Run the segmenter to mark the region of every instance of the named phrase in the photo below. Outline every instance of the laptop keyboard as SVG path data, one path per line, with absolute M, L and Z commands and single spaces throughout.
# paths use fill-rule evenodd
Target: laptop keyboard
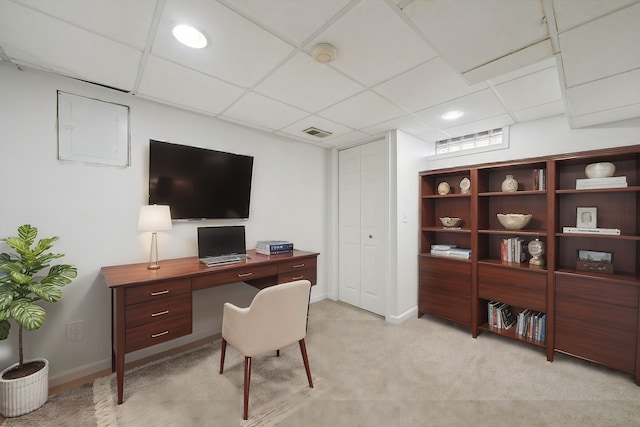
M 231 255 L 227 255 L 211 257 L 206 257 L 199 260 L 208 267 L 210 266 L 239 262 L 244 260 L 248 257 L 244 254 L 235 254 Z

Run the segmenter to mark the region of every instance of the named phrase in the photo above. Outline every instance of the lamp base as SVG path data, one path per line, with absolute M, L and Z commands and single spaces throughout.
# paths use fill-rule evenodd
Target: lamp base
M 156 270 L 160 268 L 160 265 L 156 264 L 152 264 L 148 265 L 147 269 L 152 270 Z

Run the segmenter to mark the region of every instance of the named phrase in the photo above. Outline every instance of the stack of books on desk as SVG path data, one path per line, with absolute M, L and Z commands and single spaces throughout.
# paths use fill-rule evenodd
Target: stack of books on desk
M 462 248 L 458 248 L 454 245 L 431 245 L 431 255 L 433 256 L 450 257 L 454 258 L 471 259 L 471 249 Z
M 615 188 L 628 187 L 626 176 L 619 176 L 615 177 L 590 178 L 580 179 L 576 179 L 576 190 L 587 189 Z
M 293 243 L 287 241 L 277 240 L 273 240 L 269 241 L 258 241 L 256 244 L 256 253 L 266 255 L 285 254 L 293 252 Z

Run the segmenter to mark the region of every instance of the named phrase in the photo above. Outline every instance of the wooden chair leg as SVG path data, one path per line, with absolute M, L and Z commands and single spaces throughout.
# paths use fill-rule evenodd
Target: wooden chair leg
M 299 342 L 300 348 L 302 355 L 305 368 L 310 388 L 313 388 L 313 383 L 310 371 L 310 369 L 307 355 L 305 342 L 303 337 Z
M 246 420 L 248 419 L 248 405 L 249 396 L 250 382 L 252 357 L 245 357 L 244 385 L 244 406 L 243 419 Z
M 221 374 L 223 373 L 224 365 L 226 350 L 227 343 L 225 339 L 223 337 L 222 341 L 221 354 L 220 364 L 220 368 L 219 373 Z
M 280 349 L 276 350 L 276 356 L 279 357 L 280 357 L 280 350 L 278 350 Z

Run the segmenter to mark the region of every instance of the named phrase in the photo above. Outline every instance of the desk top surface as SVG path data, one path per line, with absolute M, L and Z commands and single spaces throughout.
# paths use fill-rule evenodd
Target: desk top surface
M 159 262 L 160 268 L 152 271 L 147 268 L 149 262 L 123 265 L 101 267 L 101 273 L 109 287 L 115 287 L 154 281 L 164 279 L 195 276 L 251 267 L 266 264 L 284 262 L 299 258 L 317 257 L 320 253 L 297 250 L 290 254 L 266 255 L 258 254 L 253 250 L 248 250 L 249 259 L 235 263 L 209 267 L 205 266 L 196 256 L 191 257 L 163 260 Z

